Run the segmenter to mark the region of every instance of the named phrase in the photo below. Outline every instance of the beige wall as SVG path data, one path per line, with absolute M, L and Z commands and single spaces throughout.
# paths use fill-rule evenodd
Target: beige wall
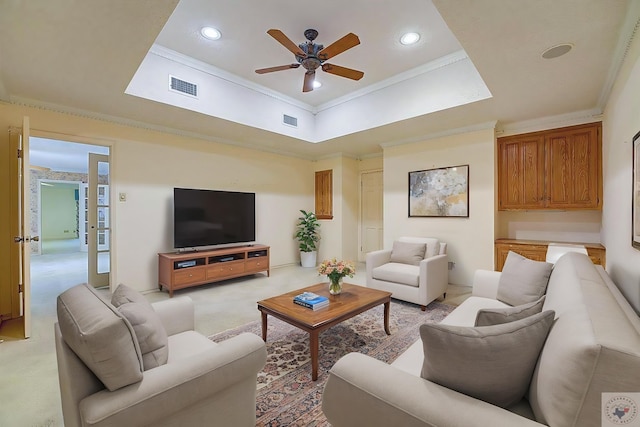
M 424 236 L 437 238 L 447 243 L 449 257 L 456 265 L 449 275 L 449 282 L 454 284 L 471 285 L 475 269 L 493 269 L 494 215 L 495 184 L 494 180 L 495 150 L 494 128 L 484 130 L 444 137 L 422 142 L 384 148 L 384 247 L 391 248 L 394 239 L 403 236 Z M 469 164 L 469 218 L 428 218 L 408 217 L 408 172 L 413 171 Z
M 634 307 L 640 313 L 640 252 L 631 246 L 631 228 L 632 160 L 632 138 L 640 129 L 640 45 L 640 37 L 636 36 L 628 52 L 624 63 L 606 107 L 603 124 L 604 180 L 604 203 L 602 219 L 602 239 L 607 251 L 607 271 L 625 296 Z
M 112 212 L 114 261 L 112 265 L 112 284 L 125 283 L 141 291 L 157 289 L 157 253 L 173 250 L 171 197 L 174 186 L 256 192 L 257 216 L 257 241 L 271 246 L 271 261 L 273 266 L 299 263 L 297 247 L 293 236 L 299 209 L 313 209 L 313 162 L 133 127 L 48 111 L 4 104 L 0 104 L 0 128 L 21 127 L 23 116 L 30 116 L 32 135 L 54 137 L 74 141 L 111 146 Z M 8 199 L 8 168 L 2 167 L 0 173 L 7 176 L 0 184 L 3 201 L 0 205 L 0 229 L 5 237 L 9 235 L 8 220 L 11 210 L 7 205 Z M 0 294 L 10 286 L 8 274 L 10 264 L 7 257 L 0 257 L 1 277 Z M 0 146 L 3 165 L 9 164 L 8 134 L 0 132 Z M 8 254 L 11 247 L 4 238 L 0 254 Z M 126 193 L 128 199 L 124 202 L 116 201 L 118 193 Z

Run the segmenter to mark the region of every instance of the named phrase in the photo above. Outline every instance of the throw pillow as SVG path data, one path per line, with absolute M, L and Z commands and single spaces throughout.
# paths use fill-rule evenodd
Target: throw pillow
M 507 323 L 522 319 L 541 312 L 545 298 L 544 294 L 540 299 L 534 302 L 513 307 L 489 309 L 483 309 L 479 310 L 476 317 L 475 326 L 488 326 Z
M 141 351 L 144 368 L 146 370 L 166 364 L 168 359 L 168 336 L 160 318 L 145 297 L 133 289 L 121 283 L 112 295 L 112 303 L 127 320 L 129 321 L 133 328 Z
M 126 303 L 137 303 L 146 304 L 151 307 L 151 305 L 144 296 L 132 288 L 128 286 L 120 283 L 112 295 L 111 302 L 116 308 Z
M 394 241 L 390 259 L 391 262 L 414 265 L 419 265 L 421 261 L 425 258 L 426 245 L 423 243 L 414 243 Z
M 499 325 L 480 327 L 465 327 L 437 324 L 425 324 L 420 327 L 420 333 L 423 344 L 424 360 L 421 377 L 446 387 L 504 408 L 520 401 L 527 391 L 540 353 L 555 317 L 554 311 L 546 311 L 514 322 Z
M 143 363 L 140 350 L 132 326 L 118 311 L 115 307 L 102 299 L 90 285 L 82 284 L 70 288 L 57 297 L 57 318 L 61 334 L 65 342 L 84 363 L 110 391 L 141 381 L 143 376 Z
M 498 286 L 497 299 L 507 304 L 514 306 L 520 305 L 536 301 L 545 293 L 553 264 L 545 262 L 535 261 L 524 257 L 514 252 L 510 251 L 503 267 Z
M 166 364 L 168 360 L 168 336 L 163 326 L 159 317 L 150 305 L 135 303 L 127 303 L 118 307 L 119 312 L 129 321 L 133 328 L 140 347 L 145 371 L 149 369 L 154 368 Z

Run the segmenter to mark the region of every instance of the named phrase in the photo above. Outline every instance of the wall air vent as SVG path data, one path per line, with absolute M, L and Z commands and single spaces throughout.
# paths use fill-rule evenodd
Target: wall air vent
M 283 123 L 286 125 L 294 127 L 297 127 L 297 118 L 284 114 L 283 115 Z
M 197 97 L 198 93 L 198 88 L 196 84 L 192 83 L 182 80 L 170 75 L 170 90 L 194 97 Z

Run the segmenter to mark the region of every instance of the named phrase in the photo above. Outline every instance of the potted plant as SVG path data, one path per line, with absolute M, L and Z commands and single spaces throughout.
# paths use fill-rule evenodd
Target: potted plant
M 302 216 L 298 218 L 296 233 L 294 237 L 298 240 L 302 267 L 316 267 L 317 249 L 316 243 L 320 240 L 319 228 L 320 224 L 316 216 L 313 212 L 308 212 L 304 210 L 300 210 Z

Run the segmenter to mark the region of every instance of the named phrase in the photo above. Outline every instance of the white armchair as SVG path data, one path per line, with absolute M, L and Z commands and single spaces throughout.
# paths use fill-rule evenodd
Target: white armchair
M 367 254 L 366 259 L 366 281 L 367 287 L 392 292 L 392 297 L 398 299 L 420 305 L 423 312 L 429 303 L 441 296 L 445 296 L 448 283 L 448 270 L 447 243 L 439 242 L 436 238 L 416 237 L 400 237 L 394 243 L 394 249 L 374 251 Z
M 265 344 L 257 335 L 247 333 L 216 343 L 194 331 L 194 304 L 187 296 L 154 303 L 150 309 L 154 311 L 166 332 L 168 348 L 168 360 L 162 365 L 146 369 L 148 360 L 140 357 L 142 339 L 157 336 L 151 329 L 139 329 L 145 336 L 134 331 L 131 325 L 111 303 L 102 299 L 90 286 L 78 285 L 66 291 L 58 297 L 58 321 L 54 328 L 63 417 L 66 427 L 107 426 L 255 426 L 256 374 L 263 368 L 267 356 Z M 144 313 L 144 308 L 137 308 L 139 316 Z

